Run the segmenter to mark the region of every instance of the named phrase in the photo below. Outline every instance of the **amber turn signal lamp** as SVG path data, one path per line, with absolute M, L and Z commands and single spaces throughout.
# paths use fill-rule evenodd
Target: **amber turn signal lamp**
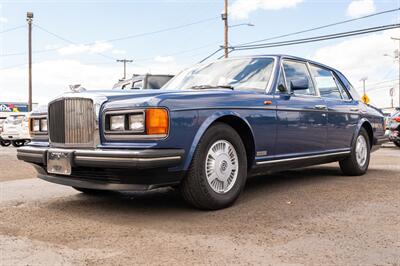
M 169 122 L 168 113 L 166 109 L 158 108 L 153 108 L 151 109 L 147 109 L 146 112 L 146 131 L 148 135 L 167 135 L 169 127 Z

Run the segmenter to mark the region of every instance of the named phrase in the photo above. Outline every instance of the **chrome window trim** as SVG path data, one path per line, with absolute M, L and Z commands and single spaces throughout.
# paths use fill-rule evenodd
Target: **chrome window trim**
M 143 107 L 145 108 L 125 109 L 107 109 L 103 110 L 102 119 L 102 129 L 104 136 L 106 140 L 122 140 L 120 141 L 129 140 L 163 140 L 168 138 L 170 133 L 171 127 L 171 121 L 170 112 L 168 108 L 164 107 Z M 151 109 L 154 108 L 163 109 L 167 111 L 168 117 L 168 130 L 167 134 L 147 135 L 146 130 L 142 133 L 130 132 L 111 132 L 105 130 L 105 119 L 107 114 L 126 114 L 143 112 L 146 119 L 146 109 Z

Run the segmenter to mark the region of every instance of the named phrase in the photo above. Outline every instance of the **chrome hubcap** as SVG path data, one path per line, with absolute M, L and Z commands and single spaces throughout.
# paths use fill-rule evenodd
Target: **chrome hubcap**
M 234 185 L 237 179 L 238 171 L 238 157 L 235 149 L 233 145 L 227 141 L 223 140 L 219 140 L 212 145 L 207 153 L 205 167 L 207 180 L 209 185 L 216 193 L 223 194 L 229 192 Z
M 359 135 L 356 142 L 356 159 L 359 166 L 364 166 L 367 160 L 367 154 L 368 150 L 367 147 L 367 143 L 364 137 L 365 136 Z

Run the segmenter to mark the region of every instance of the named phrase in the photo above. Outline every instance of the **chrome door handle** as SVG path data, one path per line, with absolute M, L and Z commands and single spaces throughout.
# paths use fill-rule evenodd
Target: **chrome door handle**
M 326 110 L 327 108 L 327 106 L 325 105 L 315 105 L 314 108 L 320 110 Z
M 358 112 L 359 110 L 359 108 L 350 108 L 350 111 L 354 112 Z

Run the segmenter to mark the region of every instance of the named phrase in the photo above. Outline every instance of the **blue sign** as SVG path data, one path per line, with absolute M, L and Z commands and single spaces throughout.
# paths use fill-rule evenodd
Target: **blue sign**
M 0 101 L 0 112 L 28 112 L 28 104 L 22 103 L 1 103 Z

